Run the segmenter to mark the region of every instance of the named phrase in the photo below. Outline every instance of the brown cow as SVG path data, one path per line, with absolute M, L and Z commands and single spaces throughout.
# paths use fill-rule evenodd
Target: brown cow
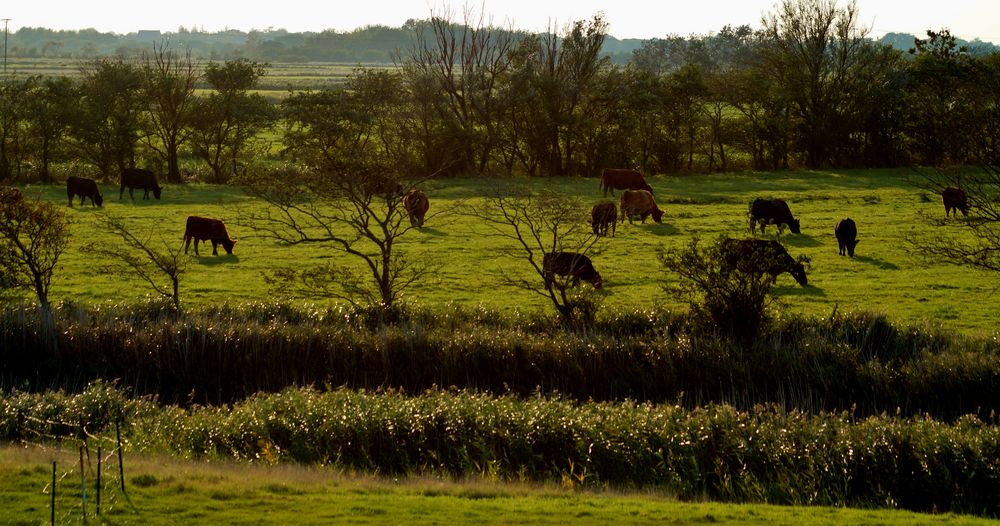
M 604 197 L 607 197 L 609 189 L 611 191 L 611 195 L 614 196 L 614 189 L 631 190 L 645 190 L 652 194 L 653 190 L 651 186 L 647 184 L 641 173 L 635 170 L 627 169 L 603 169 L 601 187 Z
M 966 194 L 962 188 L 949 187 L 942 190 L 942 199 L 946 212 L 946 218 L 955 209 L 954 215 L 957 217 L 957 211 L 961 211 L 963 216 L 967 216 L 969 209 Z
M 411 226 L 423 227 L 425 215 L 429 208 L 429 201 L 426 195 L 421 190 L 413 189 L 404 196 L 403 203 L 405 209 L 409 216 Z
M 230 238 L 227 230 L 222 220 L 206 218 L 194 216 L 188 216 L 184 235 L 185 251 L 187 254 L 192 238 L 195 241 L 194 246 L 196 255 L 200 255 L 198 251 L 198 246 L 201 241 L 206 240 L 211 241 L 213 248 L 213 255 L 217 255 L 217 245 L 221 244 L 228 254 L 232 254 L 233 248 L 237 241 Z
M 155 174 L 149 170 L 137 168 L 125 168 L 121 174 L 120 200 L 122 199 L 125 188 L 128 188 L 131 199 L 134 199 L 133 189 L 144 189 L 143 199 L 147 199 L 151 190 L 156 199 L 160 199 L 162 189 L 158 184 Z
M 592 209 L 592 227 L 594 235 L 607 236 L 609 227 L 614 238 L 616 228 L 618 215 L 616 205 L 612 202 L 603 202 L 595 205 Z
M 654 201 L 651 193 L 645 190 L 625 190 L 622 194 L 620 200 L 620 221 L 624 222 L 627 217 L 631 225 L 633 216 L 641 216 L 641 221 L 643 224 L 648 216 L 652 215 L 654 221 L 658 223 L 662 222 L 663 211 L 658 208 Z
M 721 249 L 724 268 L 752 274 L 769 274 L 773 283 L 779 274 L 787 272 L 802 286 L 808 285 L 804 265 L 790 256 L 784 247 L 777 240 L 752 239 L 726 239 L 722 242 Z
M 597 289 L 602 289 L 602 279 L 599 272 L 594 269 L 592 262 L 586 255 L 573 252 L 550 252 L 543 255 L 543 276 L 546 288 L 550 289 L 554 281 L 554 275 L 567 276 L 572 276 L 572 286 L 578 286 L 581 280 L 589 281 Z
M 96 182 L 91 179 L 73 176 L 69 176 L 66 181 L 69 207 L 73 207 L 73 199 L 76 195 L 80 195 L 80 205 L 83 206 L 86 198 L 90 198 L 93 206 L 102 206 L 103 202 L 103 197 Z

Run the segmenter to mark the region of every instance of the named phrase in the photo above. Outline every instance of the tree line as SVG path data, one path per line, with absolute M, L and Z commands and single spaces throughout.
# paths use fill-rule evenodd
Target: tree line
M 169 182 L 181 182 L 181 159 L 194 159 L 201 179 L 221 183 L 260 160 L 277 157 L 309 163 L 358 154 L 393 157 L 392 165 L 426 173 L 470 174 L 597 175 L 605 167 L 634 167 L 651 174 L 751 169 L 883 167 L 974 163 L 980 145 L 995 145 L 1000 137 L 1000 55 L 974 56 L 946 30 L 929 32 L 906 53 L 870 40 L 853 3 L 844 7 L 816 0 L 787 0 L 763 16 L 764 28 L 730 27 L 708 36 L 651 40 L 635 51 L 627 65 L 616 65 L 602 52 L 609 28 L 601 15 L 573 23 L 560 32 L 525 35 L 492 26 L 468 14 L 461 22 L 443 16 L 416 27 L 411 41 L 393 70 L 358 68 L 342 88 L 292 93 L 276 105 L 253 93 L 269 64 L 243 58 L 204 63 L 162 40 L 140 55 L 98 58 L 85 64 L 78 78 L 7 76 L 0 83 L 0 180 L 52 180 L 51 164 L 72 161 L 110 179 L 123 168 L 140 164 L 164 174 Z

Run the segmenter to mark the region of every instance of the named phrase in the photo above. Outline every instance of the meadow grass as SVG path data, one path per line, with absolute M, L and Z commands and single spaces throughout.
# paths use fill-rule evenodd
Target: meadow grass
M 127 499 L 120 494 L 114 463 L 105 464 L 105 478 L 101 518 L 95 516 L 93 465 L 89 466 L 88 516 L 91 523 L 156 525 L 163 524 L 327 524 L 346 521 L 352 524 L 543 524 L 658 524 L 671 523 L 837 525 L 848 524 L 965 525 L 990 524 L 989 519 L 953 514 L 930 515 L 898 510 L 873 510 L 841 508 L 682 502 L 656 491 L 574 490 L 551 484 L 500 483 L 483 480 L 424 477 L 391 478 L 347 473 L 333 468 L 286 465 L 272 466 L 221 461 L 185 461 L 161 455 L 127 454 Z M 12 525 L 48 523 L 52 460 L 56 460 L 60 476 L 67 475 L 57 483 L 57 519 L 60 524 L 83 523 L 75 448 L 0 446 L 0 523 Z
M 834 311 L 883 313 L 896 322 L 909 325 L 929 324 L 969 334 L 993 336 L 999 300 L 996 275 L 928 260 L 910 251 L 904 236 L 968 235 L 957 218 L 942 223 L 943 211 L 939 198 L 909 184 L 914 172 L 901 170 L 858 170 L 834 172 L 743 173 L 651 178 L 657 201 L 665 213 L 662 224 L 619 224 L 617 236 L 600 241 L 593 262 L 604 278 L 603 307 L 614 309 L 646 308 L 685 309 L 686 299 L 665 293 L 662 286 L 676 283 L 678 278 L 659 267 L 658 250 L 685 247 L 694 236 L 711 243 L 719 236 L 747 236 L 747 204 L 756 196 L 785 198 L 802 224 L 802 234 L 781 236 L 792 256 L 807 255 L 810 287 L 799 287 L 788 274 L 778 277 L 775 292 L 792 313 L 824 317 Z M 360 263 L 327 244 L 284 246 L 255 234 L 252 225 L 240 223 L 247 210 L 265 206 L 235 187 L 196 184 L 166 185 L 162 201 L 118 200 L 117 187 L 101 184 L 106 197 L 103 210 L 87 206 L 67 210 L 72 220 L 72 245 L 62 259 L 50 297 L 88 304 L 139 300 L 149 293 L 145 286 L 125 276 L 97 276 L 93 270 L 102 263 L 78 250 L 86 245 L 118 243 L 95 226 L 99 214 L 110 213 L 126 218 L 139 232 L 148 232 L 172 249 L 181 244 L 186 215 L 222 218 L 239 241 L 232 256 L 212 256 L 209 249 L 193 260 L 181 284 L 181 301 L 190 306 L 275 299 L 263 280 L 263 273 L 280 266 L 298 267 L 337 262 L 361 270 Z M 480 219 L 461 213 L 465 206 L 478 203 L 492 187 L 492 181 L 479 179 L 452 179 L 433 182 L 427 190 L 434 215 L 422 230 L 409 232 L 398 246 L 411 257 L 441 262 L 440 270 L 411 289 L 405 300 L 424 306 L 451 304 L 546 312 L 551 306 L 534 293 L 502 286 L 501 275 L 532 277 L 532 270 L 523 259 L 500 256 L 513 242 L 493 233 Z M 602 200 L 596 179 L 581 178 L 518 179 L 536 190 L 547 188 L 580 199 L 584 217 L 592 204 Z M 860 242 L 854 259 L 839 256 L 832 228 L 841 217 L 852 217 L 858 224 Z M 65 187 L 30 185 L 25 193 L 65 205 Z M 325 302 L 321 298 L 285 298 L 302 303 Z

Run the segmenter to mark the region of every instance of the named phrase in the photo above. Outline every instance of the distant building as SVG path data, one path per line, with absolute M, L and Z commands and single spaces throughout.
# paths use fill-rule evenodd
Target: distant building
M 137 39 L 143 41 L 156 41 L 160 40 L 162 36 L 161 31 L 157 30 L 139 30 L 137 33 Z

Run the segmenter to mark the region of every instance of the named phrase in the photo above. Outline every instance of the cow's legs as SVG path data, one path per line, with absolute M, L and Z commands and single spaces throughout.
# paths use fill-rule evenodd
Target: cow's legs
M 211 239 L 213 251 L 212 254 L 213 256 L 217 255 L 217 247 L 218 243 L 213 239 L 212 241 Z

